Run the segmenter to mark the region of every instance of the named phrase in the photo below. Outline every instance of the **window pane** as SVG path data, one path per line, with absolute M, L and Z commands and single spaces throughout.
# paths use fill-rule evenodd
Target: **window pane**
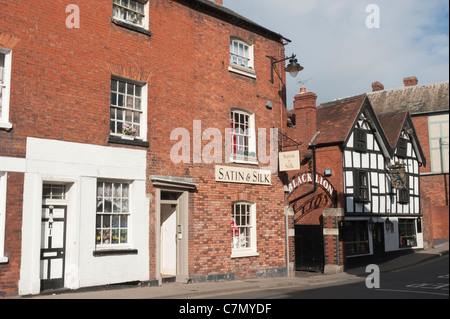
M 139 2 L 138 1 L 137 7 L 137 11 L 141 14 L 143 15 L 144 13 L 144 4 L 143 4 Z
M 119 227 L 120 215 L 113 215 L 112 218 L 112 226 L 113 228 L 117 228 Z
M 232 219 L 231 227 L 232 235 L 232 249 L 247 248 L 251 248 L 251 223 L 250 225 L 251 217 L 251 204 L 233 204 Z
M 130 9 L 131 9 L 136 11 L 137 9 L 137 4 L 135 0 L 130 0 L 130 7 L 129 5 Z
M 135 101 L 135 109 L 137 110 L 141 110 L 141 100 L 140 98 L 136 98 Z
M 127 85 L 127 94 L 130 95 L 134 95 L 134 85 L 129 83 Z
M 125 105 L 129 108 L 133 108 L 133 97 L 131 96 L 127 96 L 127 105 Z
M 113 93 L 111 93 L 111 105 L 116 106 L 117 104 L 117 94 Z
M 128 231 L 128 215 L 122 215 L 125 213 L 129 213 L 129 202 L 128 197 L 129 191 L 129 184 L 123 183 L 97 182 L 97 204 L 96 227 L 96 245 L 111 245 L 127 243 Z
M 132 116 L 133 112 L 131 111 L 127 111 L 129 110 L 125 111 L 125 120 L 126 122 L 130 122 L 131 124 L 132 120 Z
M 124 82 L 120 81 L 119 84 L 119 92 L 121 93 L 125 93 L 125 88 L 126 84 Z
M 111 79 L 111 91 L 113 92 L 117 92 L 117 89 L 118 81 L 113 79 L 112 81 Z
M 141 97 L 142 88 L 141 86 L 137 86 L 136 84 L 135 89 L 135 96 L 137 97 Z

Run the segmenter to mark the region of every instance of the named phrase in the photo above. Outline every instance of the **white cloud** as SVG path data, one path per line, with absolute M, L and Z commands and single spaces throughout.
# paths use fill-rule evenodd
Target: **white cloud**
M 311 79 L 304 84 L 308 91 L 314 91 L 318 96 L 318 102 L 326 102 L 336 98 L 369 92 L 373 81 L 381 81 L 387 89 L 403 87 L 403 78 L 409 76 L 417 76 L 421 85 L 449 80 L 448 0 L 431 0 L 427 1 L 415 0 L 374 0 L 370 1 L 348 0 L 224 0 L 225 6 L 270 29 L 294 41 L 286 47 L 286 55 L 293 53 L 298 55 L 299 61 L 306 69 L 294 80 L 288 78 L 288 107 L 292 106 L 293 97 L 302 85 L 297 82 Z M 372 3 L 380 7 L 380 29 L 370 29 L 366 28 L 366 6 Z

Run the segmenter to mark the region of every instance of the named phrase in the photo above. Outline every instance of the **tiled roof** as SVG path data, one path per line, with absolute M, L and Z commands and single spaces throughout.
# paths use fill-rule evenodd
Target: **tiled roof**
M 408 112 L 404 110 L 400 111 L 382 114 L 377 116 L 380 123 L 383 129 L 385 135 L 389 143 L 391 148 L 396 148 L 398 140 L 400 136 L 401 131 L 405 122 Z
M 366 94 L 360 95 L 337 100 L 319 105 L 317 112 L 317 131 L 320 132 L 312 143 L 317 145 L 324 144 L 332 144 L 344 142 L 352 128 L 367 96 Z
M 182 2 L 188 3 L 198 10 L 201 9 L 206 10 L 212 14 L 229 22 L 235 25 L 242 26 L 240 27 L 248 28 L 265 36 L 277 39 L 283 39 L 290 43 L 291 41 L 280 34 L 266 28 L 243 16 L 227 8 L 223 5 L 219 4 L 214 1 L 208 0 L 178 0 Z
M 449 82 L 448 82 L 419 86 L 413 86 L 390 90 L 387 90 L 368 93 L 368 97 L 372 104 L 374 109 L 377 114 L 382 114 L 400 110 L 409 110 L 412 115 L 423 113 L 429 113 L 446 110 L 449 111 Z

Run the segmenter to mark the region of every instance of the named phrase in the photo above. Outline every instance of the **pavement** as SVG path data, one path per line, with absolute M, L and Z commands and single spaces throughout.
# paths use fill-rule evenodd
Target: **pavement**
M 194 299 L 215 298 L 235 292 L 245 293 L 246 291 L 273 290 L 287 288 L 306 289 L 317 288 L 321 286 L 326 286 L 353 283 L 364 280 L 370 274 L 365 272 L 365 267 L 351 269 L 343 273 L 332 274 L 328 274 L 304 272 L 295 272 L 294 276 L 288 277 L 276 277 L 229 281 L 194 283 L 187 284 L 183 283 L 166 283 L 159 287 L 127 286 L 112 286 L 95 289 L 81 290 L 45 295 L 18 297 L 14 299 Z M 410 267 L 430 260 L 448 254 L 449 250 L 449 245 L 448 241 L 429 249 L 417 251 L 388 261 L 378 265 L 381 272 L 390 272 Z

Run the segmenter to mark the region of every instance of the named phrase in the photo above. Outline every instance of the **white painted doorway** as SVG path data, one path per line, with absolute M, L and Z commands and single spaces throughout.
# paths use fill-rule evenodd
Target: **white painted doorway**
M 177 276 L 177 204 L 162 204 L 161 207 L 161 276 Z
M 63 184 L 43 184 L 43 199 L 41 225 L 40 269 L 41 291 L 52 289 L 64 288 L 66 236 L 67 202 L 67 185 Z

